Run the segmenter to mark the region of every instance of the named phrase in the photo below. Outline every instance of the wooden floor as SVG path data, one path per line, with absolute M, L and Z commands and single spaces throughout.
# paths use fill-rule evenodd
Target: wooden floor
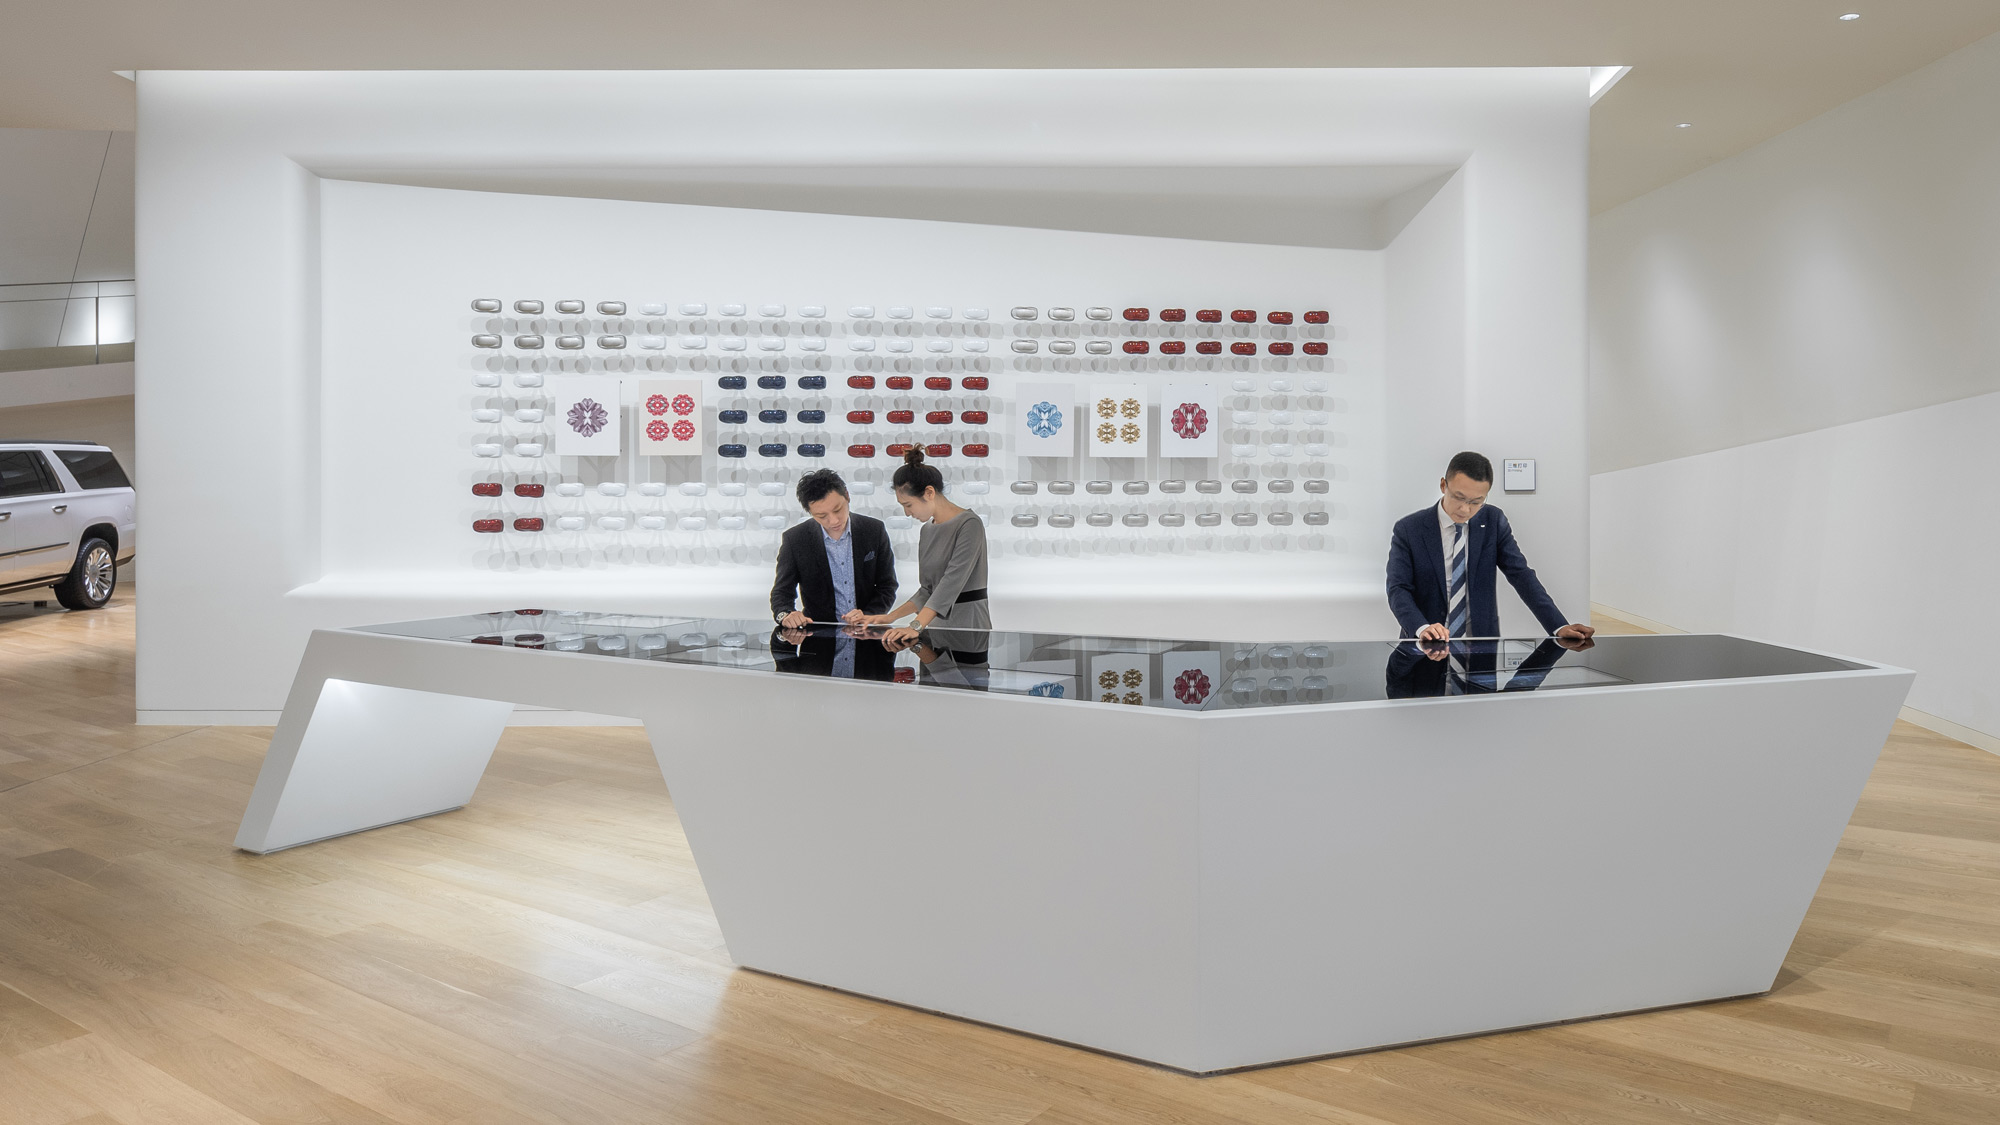
M 2000 1122 L 2000 758 L 1899 723 L 1772 994 L 1758 998 L 1199 1079 L 731 968 L 666 791 L 638 729 L 523 729 L 507 734 L 474 803 L 464 811 L 261 858 L 230 847 L 269 731 L 132 726 L 132 600 L 99 613 L 0 611 L 0 1123 L 38 1125 L 84 1122 L 737 1123 L 853 1122 L 964 1125 L 1256 1122 L 1472 1122 L 1983 1123 Z

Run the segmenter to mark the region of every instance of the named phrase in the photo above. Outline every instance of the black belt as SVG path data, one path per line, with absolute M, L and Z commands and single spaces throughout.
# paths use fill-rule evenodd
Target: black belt
M 974 590 L 963 591 L 956 599 L 954 604 L 961 604 L 986 600 L 988 596 L 987 588 L 979 588 Z

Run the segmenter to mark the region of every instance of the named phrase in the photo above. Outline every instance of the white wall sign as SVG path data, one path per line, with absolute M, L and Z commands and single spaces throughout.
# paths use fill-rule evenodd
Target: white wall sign
M 1160 401 L 1160 456 L 1165 457 L 1192 458 L 1211 458 L 1217 455 L 1217 432 L 1220 427 L 1217 393 L 1212 383 L 1167 383 L 1162 387 Z
M 1077 426 L 1074 383 L 1035 383 L 1023 382 L 1016 385 L 1014 404 L 1014 423 L 1012 429 L 1018 455 L 1025 457 L 1070 457 L 1075 455 Z
M 549 386 L 551 405 L 546 425 L 553 435 L 553 452 L 562 456 L 618 456 L 622 451 L 619 379 L 580 376 L 554 380 Z
M 1099 457 L 1145 457 L 1150 450 L 1147 404 L 1149 395 L 1147 385 L 1138 383 L 1104 383 L 1090 385 L 1086 423 L 1089 428 L 1089 455 Z

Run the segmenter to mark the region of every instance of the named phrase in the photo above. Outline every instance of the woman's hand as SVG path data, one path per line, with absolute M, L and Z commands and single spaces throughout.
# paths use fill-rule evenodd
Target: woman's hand
M 916 642 L 919 637 L 919 631 L 913 628 L 903 627 L 889 629 L 881 636 L 884 646 L 893 652 L 901 651 Z

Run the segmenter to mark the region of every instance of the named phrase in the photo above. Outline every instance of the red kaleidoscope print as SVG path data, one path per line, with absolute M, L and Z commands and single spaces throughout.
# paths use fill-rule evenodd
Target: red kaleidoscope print
M 683 393 L 674 396 L 671 404 L 671 408 L 675 414 L 684 417 L 692 413 L 696 406 L 695 400 L 690 395 Z
M 670 401 L 666 395 L 654 394 L 646 398 L 645 407 L 648 412 L 656 417 L 665 414 L 670 407 Z M 651 433 L 651 426 L 647 432 Z
M 1198 668 L 1190 668 L 1180 674 L 1172 685 L 1176 699 L 1183 704 L 1192 705 L 1204 702 L 1209 696 L 1212 690 L 1212 683 L 1204 671 Z
M 650 441 L 663 442 L 669 438 L 671 429 L 667 423 L 656 418 L 647 424 L 646 433 Z
M 1199 437 L 1208 430 L 1209 420 L 1207 413 L 1198 403 L 1183 403 L 1174 409 L 1170 417 L 1170 423 L 1175 433 L 1184 440 L 1191 440 Z
M 694 425 L 688 420 L 684 418 L 674 423 L 672 433 L 677 440 L 685 442 L 694 439 L 696 432 Z

